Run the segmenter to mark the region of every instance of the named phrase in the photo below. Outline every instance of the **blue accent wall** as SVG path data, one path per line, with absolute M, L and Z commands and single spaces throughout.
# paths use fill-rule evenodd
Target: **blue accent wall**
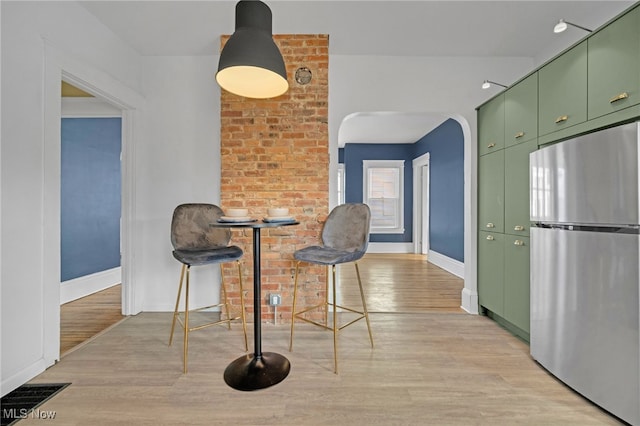
M 363 202 L 363 160 L 405 160 L 404 171 L 404 197 L 405 201 L 404 212 L 404 222 L 405 232 L 401 234 L 370 234 L 370 242 L 412 242 L 412 236 L 412 171 L 413 144 L 365 144 L 357 143 L 355 144 L 346 144 L 344 150 L 345 174 L 345 202 Z
M 429 239 L 430 249 L 464 263 L 464 137 L 462 129 L 457 121 L 449 119 L 424 137 L 414 144 L 414 159 L 426 153 L 430 153 L 430 208 Z
M 120 161 L 121 145 L 121 118 L 63 118 L 61 127 L 61 281 L 67 280 L 114 268 L 120 266 L 121 169 Z
M 370 242 L 412 242 L 413 171 L 412 160 L 426 153 L 430 152 L 430 249 L 464 263 L 464 136 L 461 128 L 457 121 L 449 119 L 414 144 L 347 144 L 339 155 L 345 166 L 345 202 L 363 202 L 363 160 L 405 160 L 405 172 L 404 176 L 405 192 L 404 218 L 405 230 L 404 234 L 371 234 Z

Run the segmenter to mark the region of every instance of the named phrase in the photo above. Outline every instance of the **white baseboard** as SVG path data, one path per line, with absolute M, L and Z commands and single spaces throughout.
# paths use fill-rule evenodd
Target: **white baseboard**
M 2 381 L 0 385 L 0 396 L 4 396 L 15 389 L 26 383 L 41 373 L 44 372 L 47 367 L 45 360 L 42 358 L 10 377 Z
M 413 253 L 413 243 L 379 243 L 369 243 L 367 249 L 367 253 Z
M 459 277 L 460 278 L 464 278 L 464 263 L 446 256 L 435 251 L 429 250 L 427 257 L 427 260 L 431 263 Z
M 121 283 L 121 267 L 111 269 L 66 281 L 61 283 L 60 300 L 60 305 L 89 295 Z
M 461 308 L 470 314 L 479 314 L 478 303 L 478 296 L 477 292 L 473 292 L 467 288 L 463 288 L 461 296 Z

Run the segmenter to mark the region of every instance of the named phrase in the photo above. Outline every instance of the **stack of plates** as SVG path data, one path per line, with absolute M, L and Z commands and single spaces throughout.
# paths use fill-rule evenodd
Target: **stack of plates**
M 219 218 L 219 222 L 230 222 L 234 223 L 241 222 L 252 222 L 257 220 L 250 217 L 238 217 L 222 216 Z
M 295 218 L 292 216 L 274 216 L 270 217 L 268 216 L 263 219 L 264 222 L 288 222 L 295 221 Z

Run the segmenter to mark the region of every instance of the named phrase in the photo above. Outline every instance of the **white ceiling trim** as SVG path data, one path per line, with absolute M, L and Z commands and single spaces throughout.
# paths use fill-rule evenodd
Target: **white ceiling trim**
M 446 115 L 438 113 L 389 111 L 376 111 L 372 112 L 358 112 L 350 114 L 343 119 L 338 131 L 338 145 L 341 149 L 348 143 L 404 143 L 408 144 L 414 143 L 439 126 L 450 117 Z

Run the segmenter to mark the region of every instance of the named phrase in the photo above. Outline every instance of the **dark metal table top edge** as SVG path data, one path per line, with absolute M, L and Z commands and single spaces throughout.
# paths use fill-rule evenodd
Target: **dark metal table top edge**
M 210 226 L 215 227 L 225 227 L 248 228 L 266 228 L 283 226 L 296 225 L 300 224 L 300 222 L 296 220 L 286 221 L 275 221 L 265 222 L 261 220 L 256 221 L 236 222 L 214 222 L 209 224 Z

